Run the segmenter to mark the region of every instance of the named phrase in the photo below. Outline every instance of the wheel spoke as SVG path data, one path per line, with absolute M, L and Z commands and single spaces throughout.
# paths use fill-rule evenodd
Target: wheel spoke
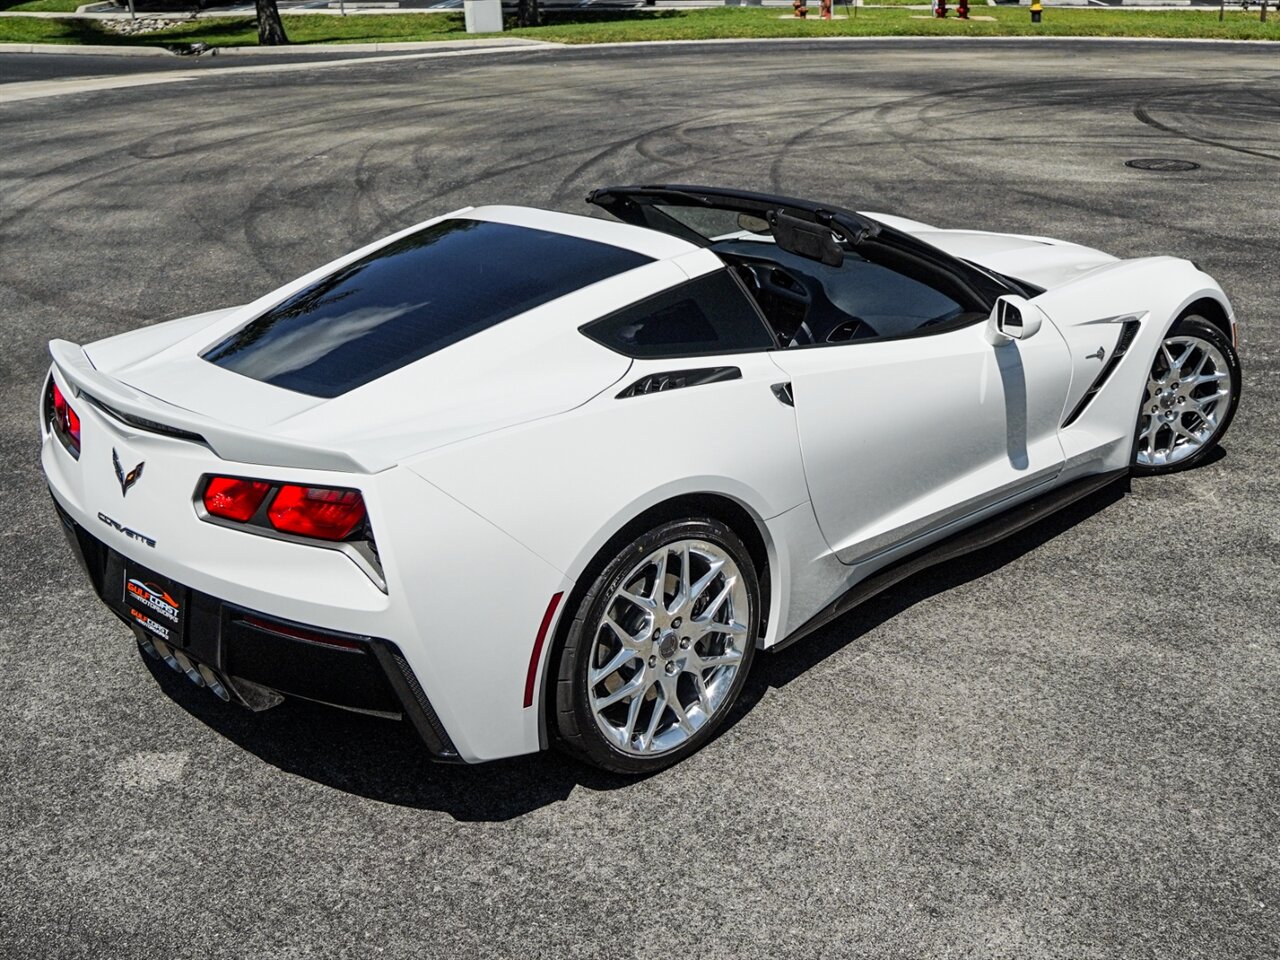
M 1187 344 L 1185 348 L 1178 358 L 1173 364 L 1173 371 L 1176 375 L 1181 373 L 1184 365 L 1196 348 L 1197 344 L 1194 340 Z
M 725 566 L 724 560 L 717 560 L 711 564 L 709 569 L 690 589 L 689 604 L 693 604 L 699 599 L 708 587 L 717 577 Z
M 655 607 L 666 611 L 665 589 L 667 571 L 668 549 L 663 548 L 656 563 L 656 567 L 652 599 Z
M 680 610 L 691 601 L 690 562 L 690 549 L 687 541 L 681 544 L 680 569 L 680 574 L 678 579 L 677 592 L 670 605 L 670 610 Z
M 624 647 L 610 661 L 600 668 L 592 670 L 590 677 L 590 682 L 593 688 L 607 678 L 615 673 L 628 663 L 634 661 L 638 656 L 635 650 Z
M 595 700 L 594 705 L 597 711 L 604 710 L 628 697 L 632 697 L 645 691 L 646 685 L 646 677 L 643 671 L 636 674 L 633 678 L 605 696 Z
M 656 697 L 653 703 L 653 709 L 648 726 L 642 741 L 643 749 L 651 749 L 653 740 L 663 715 L 666 713 L 667 703 L 665 688 L 659 685 L 657 691 Z
M 670 708 L 676 718 L 678 725 L 688 734 L 694 733 L 696 729 L 689 717 L 675 690 L 673 684 L 667 701 Z
M 637 634 L 630 634 L 611 617 L 606 616 L 602 624 L 611 631 L 620 644 L 625 648 L 638 651 L 647 639 L 649 631 L 648 626 L 648 619 L 646 619 L 646 626 Z
M 630 702 L 626 722 L 623 731 L 623 737 L 624 743 L 630 743 L 633 739 L 635 735 L 635 726 L 645 699 L 641 696 L 634 696 Z
M 1205 408 L 1206 404 L 1214 403 L 1227 397 L 1228 395 L 1227 391 L 1220 391 L 1204 397 L 1191 397 L 1192 401 L 1202 412 Z
M 709 625 L 730 595 L 736 583 L 736 577 L 727 577 L 723 587 L 720 592 L 703 610 L 695 620 L 700 625 Z
M 1205 383 L 1216 383 L 1228 378 L 1228 373 L 1220 371 L 1216 371 L 1208 374 L 1200 374 L 1187 381 L 1187 387 L 1192 388 Z
M 725 665 L 735 665 L 741 661 L 742 657 L 741 651 L 733 648 L 727 649 L 722 653 L 704 656 L 698 655 L 699 671 L 706 670 Z
M 693 674 L 694 682 L 698 697 L 698 702 L 705 716 L 710 716 L 712 710 L 710 697 L 705 680 L 701 674 L 695 671 Z
M 1155 436 L 1158 432 L 1162 422 L 1153 416 L 1147 417 L 1146 426 L 1139 437 L 1144 440 L 1148 440 L 1154 443 Z
M 1203 439 L 1185 428 L 1180 419 L 1174 421 L 1172 425 L 1175 435 L 1183 437 L 1189 442 L 1198 445 L 1203 443 Z
M 624 589 L 619 591 L 618 596 L 623 599 L 646 611 L 652 611 L 657 608 L 657 604 L 650 598 L 640 596 Z

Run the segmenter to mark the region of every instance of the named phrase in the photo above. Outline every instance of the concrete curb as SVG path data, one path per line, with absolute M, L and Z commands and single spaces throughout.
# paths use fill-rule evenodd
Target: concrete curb
M 488 40 L 464 40 L 335 44 L 296 44 L 279 47 L 211 47 L 201 55 L 260 56 L 270 58 L 327 54 L 455 52 L 495 52 L 523 48 L 537 49 L 566 46 L 559 43 L 521 38 L 496 38 Z M 56 44 L 18 44 L 0 43 L 0 54 L 17 53 L 127 57 L 187 57 L 160 46 Z
M 1217 44 L 1280 47 L 1280 41 L 1239 39 L 1086 36 L 1024 36 L 891 35 L 887 36 L 854 36 L 767 38 L 724 38 L 685 40 L 621 41 L 584 44 L 570 44 L 545 41 L 549 46 L 584 49 L 671 46 L 679 45 L 686 46 L 733 44 L 802 43 L 900 43 L 904 42 L 957 43 L 1104 43 Z
M 735 44 L 851 43 L 855 44 L 916 42 L 959 43 L 1119 43 L 1208 44 L 1254 46 L 1280 46 L 1280 41 L 1237 39 L 1080 36 L 989 36 L 896 35 L 856 37 L 848 36 L 824 37 L 722 38 L 688 40 L 652 40 L 573 44 L 556 41 L 517 38 L 352 44 L 299 44 L 276 48 L 244 47 L 212 47 L 202 55 L 228 55 L 269 58 L 349 53 L 498 53 L 514 50 L 626 48 L 668 46 L 701 46 Z M 118 45 L 13 44 L 0 42 L 0 53 L 133 57 L 184 57 L 165 48 Z

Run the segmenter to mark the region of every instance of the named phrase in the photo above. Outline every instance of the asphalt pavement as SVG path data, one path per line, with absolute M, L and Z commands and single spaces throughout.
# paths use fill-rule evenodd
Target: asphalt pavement
M 0 956 L 7 958 L 543 957 L 1264 958 L 1280 955 L 1280 624 L 1280 309 L 1278 305 L 1280 70 L 1273 48 L 1210 44 L 904 40 L 533 51 L 255 72 L 221 69 L 180 82 L 75 92 L 0 105 L 0 869 Z M 991 551 L 922 574 L 782 654 L 760 658 L 734 723 L 700 755 L 639 783 L 595 774 L 552 753 L 470 768 L 431 765 L 400 725 L 292 701 L 258 715 L 237 711 L 142 658 L 124 627 L 98 604 L 62 541 L 37 465 L 36 400 L 53 336 L 85 342 L 171 317 L 246 301 L 353 247 L 465 203 L 520 202 L 579 212 L 590 188 L 615 181 L 699 181 L 820 198 L 940 224 L 1063 237 L 1127 256 L 1169 253 L 1194 259 L 1223 282 L 1240 316 L 1245 395 L 1220 459 L 1189 474 L 1135 481 L 1129 496 L 1095 498 Z M 1125 168 L 1139 156 L 1190 159 L 1201 167 L 1185 174 Z

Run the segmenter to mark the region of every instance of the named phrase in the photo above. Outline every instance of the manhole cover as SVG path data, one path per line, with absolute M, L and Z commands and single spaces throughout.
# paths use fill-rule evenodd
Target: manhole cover
M 1145 158 L 1143 159 L 1134 159 L 1124 162 L 1127 167 L 1143 170 L 1163 172 L 1184 172 L 1199 169 L 1200 164 L 1185 160 L 1165 158 Z

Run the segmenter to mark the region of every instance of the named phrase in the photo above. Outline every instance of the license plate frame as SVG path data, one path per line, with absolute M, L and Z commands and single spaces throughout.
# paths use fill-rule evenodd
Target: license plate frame
M 172 647 L 185 647 L 185 638 L 189 589 L 171 579 L 125 559 L 122 571 L 121 597 L 129 622 L 150 637 L 161 640 Z

